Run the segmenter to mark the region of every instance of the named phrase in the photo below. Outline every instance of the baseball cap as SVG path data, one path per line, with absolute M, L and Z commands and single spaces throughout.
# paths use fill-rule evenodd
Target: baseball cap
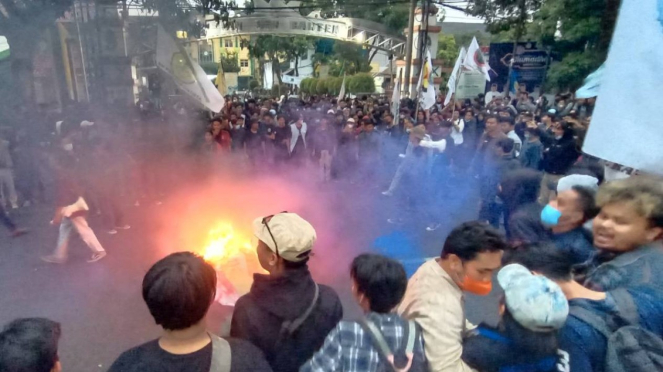
M 347 121 L 347 123 L 355 123 L 355 122 L 354 118 L 348 118 Z
M 327 112 L 327 114 L 333 114 L 336 112 L 332 109 L 329 109 Z
M 568 302 L 559 286 L 546 277 L 532 274 L 527 268 L 518 264 L 511 264 L 502 268 L 497 275 L 498 282 L 504 291 L 506 307 L 517 322 L 524 327 L 535 332 L 550 332 L 561 328 L 565 323 L 569 310 Z
M 272 250 L 285 260 L 293 262 L 301 262 L 309 256 L 317 237 L 316 232 L 311 224 L 295 213 L 282 212 L 274 215 L 269 218 L 258 218 L 253 221 L 253 232 L 255 236 Z
M 558 193 L 570 190 L 572 187 L 577 186 L 584 187 L 591 190 L 595 192 L 598 191 L 599 185 L 598 187 L 599 180 L 595 177 L 587 175 L 574 174 L 563 177 L 558 181 L 556 189 Z

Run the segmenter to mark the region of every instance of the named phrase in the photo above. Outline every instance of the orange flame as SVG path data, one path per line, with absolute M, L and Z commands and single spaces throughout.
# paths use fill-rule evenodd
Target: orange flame
M 265 272 L 260 266 L 257 259 L 257 255 L 250 242 L 244 235 L 235 231 L 229 222 L 220 222 L 209 231 L 203 254 L 204 259 L 213 265 L 217 272 L 218 281 L 217 286 L 217 301 L 224 305 L 233 306 L 239 297 L 249 291 L 253 279 L 252 274 Z

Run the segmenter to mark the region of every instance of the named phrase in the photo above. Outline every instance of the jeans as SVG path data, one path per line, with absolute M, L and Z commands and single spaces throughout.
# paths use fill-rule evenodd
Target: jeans
M 7 213 L 1 203 L 0 206 L 0 223 L 1 223 L 8 229 L 12 232 L 16 230 L 16 226 L 15 225 L 7 215 Z
M 17 207 L 18 198 L 15 189 L 13 174 L 11 169 L 7 168 L 2 168 L 4 169 L 0 169 L 0 188 L 4 188 L 4 189 L 8 194 L 9 200 L 12 206 L 13 207 Z
M 63 217 L 59 228 L 59 232 L 57 246 L 53 255 L 56 257 L 63 259 L 67 257 L 68 244 L 71 236 L 72 230 L 75 229 L 87 246 L 91 249 L 93 253 L 99 253 L 105 251 L 98 240 L 93 230 L 89 226 L 85 217 L 83 216 L 75 216 L 73 217 Z

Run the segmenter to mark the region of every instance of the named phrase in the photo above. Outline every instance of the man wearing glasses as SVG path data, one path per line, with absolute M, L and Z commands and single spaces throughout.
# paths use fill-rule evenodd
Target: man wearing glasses
M 310 273 L 307 265 L 317 235 L 311 224 L 294 213 L 283 212 L 275 215 L 257 219 L 253 223 L 253 232 L 257 240 L 257 253 L 260 264 L 269 274 L 254 274 L 254 281 L 249 293 L 243 296 L 237 301 L 231 325 L 231 337 L 242 338 L 250 341 L 264 352 L 266 358 L 275 372 L 297 371 L 322 346 L 326 336 L 342 318 L 342 306 L 337 294 L 329 287 L 315 283 Z

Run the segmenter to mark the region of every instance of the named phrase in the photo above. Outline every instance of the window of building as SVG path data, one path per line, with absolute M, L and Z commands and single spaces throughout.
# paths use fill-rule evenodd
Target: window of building
M 240 62 L 240 67 L 249 67 L 249 60 L 247 59 L 241 59 Z
M 224 38 L 224 45 L 226 48 L 230 48 L 234 47 L 233 42 L 234 41 L 230 38 L 226 38 L 225 40 Z

